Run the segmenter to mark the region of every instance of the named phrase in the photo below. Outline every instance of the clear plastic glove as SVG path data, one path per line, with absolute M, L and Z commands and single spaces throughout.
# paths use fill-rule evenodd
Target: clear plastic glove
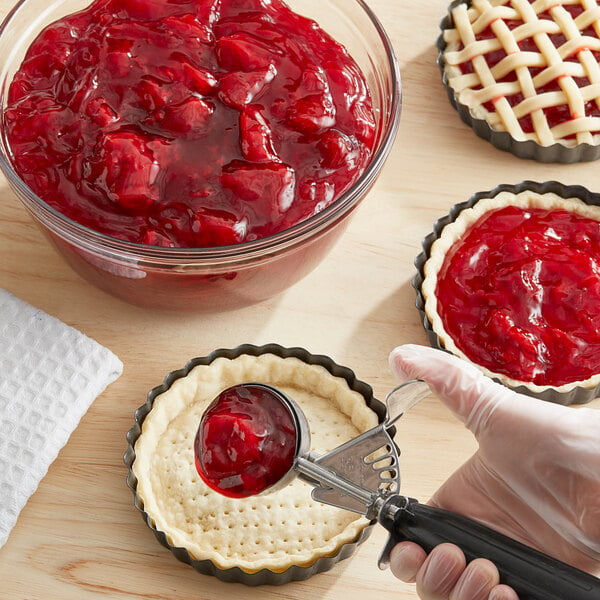
M 429 503 L 474 519 L 504 534 L 594 575 L 600 575 L 600 411 L 589 408 L 564 407 L 518 394 L 488 379 L 474 366 L 442 351 L 414 344 L 397 347 L 390 355 L 391 370 L 399 380 L 422 379 L 475 436 L 479 445 L 479 450 L 438 489 Z M 436 547 L 428 556 L 416 543 L 404 542 L 395 546 L 391 556 L 391 571 L 403 581 L 416 581 L 418 594 L 425 600 L 514 600 L 519 597 L 507 586 L 498 585 L 498 572 L 489 560 L 477 559 L 466 566 L 464 554 L 455 546 L 446 543 Z

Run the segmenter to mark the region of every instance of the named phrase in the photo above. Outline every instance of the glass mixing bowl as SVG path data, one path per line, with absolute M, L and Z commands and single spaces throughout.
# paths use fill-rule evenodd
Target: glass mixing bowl
M 289 0 L 288 5 L 295 11 L 314 20 L 335 39 L 344 45 L 363 71 L 371 92 L 377 127 L 374 149 L 370 162 L 351 188 L 321 212 L 286 230 L 261 239 L 228 246 L 201 248 L 170 248 L 126 242 L 94 231 L 64 216 L 48 205 L 25 184 L 13 168 L 3 121 L 0 143 L 0 167 L 10 186 L 51 241 L 73 269 L 86 280 L 112 295 L 139 306 L 181 310 L 225 310 L 255 303 L 278 294 L 311 272 L 323 259 L 344 230 L 352 214 L 374 184 L 392 147 L 398 128 L 401 109 L 400 73 L 391 43 L 378 18 L 363 0 Z M 88 6 L 90 0 L 20 0 L 8 15 L 0 28 L 0 107 L 4 113 L 9 85 L 29 46 L 43 27 L 59 18 Z

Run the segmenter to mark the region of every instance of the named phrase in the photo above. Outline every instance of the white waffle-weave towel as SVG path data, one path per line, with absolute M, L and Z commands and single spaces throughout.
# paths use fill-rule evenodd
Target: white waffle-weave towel
M 0 547 L 5 543 L 22 509 L 95 398 L 122 373 L 123 364 L 112 352 L 77 330 L 23 301 L 6 291 L 0 289 Z

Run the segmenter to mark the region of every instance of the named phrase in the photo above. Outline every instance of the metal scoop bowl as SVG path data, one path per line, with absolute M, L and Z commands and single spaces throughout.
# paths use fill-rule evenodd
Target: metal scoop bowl
M 369 519 L 377 521 L 389 531 L 390 537 L 378 562 L 381 569 L 388 567 L 391 549 L 400 541 L 413 541 L 429 552 L 440 543 L 449 542 L 460 546 L 468 561 L 478 557 L 487 558 L 497 565 L 501 581 L 514 589 L 522 600 L 598 600 L 600 596 L 600 580 L 590 575 L 531 548 L 459 514 L 423 504 L 414 499 L 400 494 L 399 451 L 393 439 L 394 425 L 403 414 L 431 392 L 423 381 L 409 381 L 392 390 L 386 398 L 387 416 L 384 422 L 323 455 L 318 455 L 310 451 L 310 428 L 304 413 L 295 401 L 273 387 L 258 383 L 241 384 L 241 386 L 258 386 L 271 394 L 286 406 L 296 426 L 296 452 L 292 468 L 274 485 L 266 489 L 266 494 L 287 485 L 296 475 L 314 486 L 312 497 L 317 501 L 362 514 Z

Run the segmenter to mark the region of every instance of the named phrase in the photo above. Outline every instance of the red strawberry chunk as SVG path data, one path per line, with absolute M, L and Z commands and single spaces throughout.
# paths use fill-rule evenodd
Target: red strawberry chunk
M 110 52 L 106 58 L 106 65 L 108 69 L 115 78 L 125 78 L 130 74 L 132 66 L 131 58 L 127 52 Z
M 205 135 L 210 123 L 210 118 L 214 112 L 214 108 L 213 104 L 201 98 L 195 96 L 191 96 L 179 104 L 166 106 L 162 117 L 158 120 L 162 129 L 175 135 L 184 135 L 189 139 L 199 139 Z
M 356 163 L 358 156 L 357 142 L 338 130 L 332 129 L 325 132 L 318 142 L 317 146 L 322 156 L 321 164 L 326 168 L 331 169 L 337 169 L 344 166 L 351 168 Z
M 192 247 L 207 247 L 238 244 L 244 240 L 247 232 L 247 223 L 245 219 L 239 219 L 235 216 L 224 211 L 202 211 L 197 214 L 199 226 L 194 233 L 194 243 L 189 245 Z
M 80 137 L 79 124 L 70 109 L 58 106 L 49 99 L 38 96 L 37 111 L 29 111 L 30 101 L 25 101 L 19 108 L 6 111 L 5 116 L 7 121 L 19 136 L 19 142 L 12 150 L 18 152 L 23 165 L 27 164 L 24 170 L 28 172 L 32 172 L 39 168 L 51 165 L 53 161 L 64 162 L 72 155 L 79 144 Z M 57 132 L 53 137 L 47 137 L 45 133 L 50 130 Z M 31 163 L 27 157 L 31 152 Z
M 316 68 L 309 68 L 304 71 L 293 95 L 296 99 L 295 102 L 291 102 L 287 112 L 287 122 L 290 127 L 303 134 L 316 134 L 334 126 L 336 121 L 336 109 L 329 88 L 327 79 L 322 69 Z
M 184 38 L 188 40 L 195 40 L 206 45 L 213 41 L 213 37 L 208 27 L 198 19 L 195 15 L 188 13 L 188 14 L 168 16 L 160 21 L 168 32 L 169 31 L 172 35 Z
M 205 68 L 195 66 L 188 62 L 182 61 L 182 69 L 185 83 L 187 84 L 189 88 L 203 95 L 208 95 L 213 93 L 218 84 L 217 78 L 215 76 L 212 72 Z
M 147 142 L 142 136 L 130 131 L 117 131 L 103 135 L 98 144 L 98 157 L 99 161 L 95 169 L 98 174 L 97 178 L 104 182 L 112 200 L 125 209 L 136 210 L 141 210 L 150 206 L 159 198 L 159 192 L 156 180 L 160 168 Z
M 305 180 L 300 187 L 300 195 L 302 199 L 306 200 L 305 205 L 312 208 L 302 216 L 307 218 L 321 211 L 333 202 L 336 192 L 335 187 L 331 181 L 322 180 Z
M 274 148 L 272 130 L 262 114 L 260 108 L 254 106 L 250 106 L 240 115 L 240 142 L 242 153 L 245 159 L 250 162 L 265 162 L 280 161 Z
M 277 72 L 275 66 L 271 64 L 266 68 L 248 72 L 240 71 L 234 71 L 221 77 L 219 84 L 219 99 L 226 104 L 241 111 L 248 104 L 259 98 L 261 94 L 274 78 Z
M 145 230 L 142 243 L 159 246 L 174 247 L 180 245 L 183 239 L 186 247 L 208 247 L 238 244 L 243 240 L 246 232 L 245 223 L 238 221 L 236 217 L 223 211 L 212 211 L 201 208 L 196 210 L 182 203 L 172 203 L 158 213 L 156 217 L 151 220 L 153 224 Z
M 352 117 L 353 120 L 346 119 L 346 121 L 337 123 L 346 129 L 351 122 L 354 135 L 360 142 L 369 147 L 372 146 L 376 130 L 376 124 L 372 111 L 366 107 L 364 101 L 358 101 L 353 103 L 348 114 Z
M 330 98 L 320 95 L 314 95 L 301 98 L 288 110 L 287 117 L 287 122 L 294 130 L 307 135 L 316 134 L 326 129 L 335 125 L 335 107 Z
M 109 103 L 102 98 L 96 97 L 98 98 L 92 98 L 88 103 L 85 109 L 86 114 L 98 125 L 101 127 L 106 127 L 117 122 L 119 119 L 119 115 L 109 104 Z
M 134 91 L 138 106 L 148 112 L 163 108 L 169 100 L 169 93 L 166 87 L 152 77 L 145 77 L 139 84 Z
M 216 55 L 219 63 L 222 68 L 228 71 L 254 71 L 264 69 L 269 69 L 273 63 L 274 50 L 257 38 L 251 35 L 243 33 L 236 33 L 229 36 L 224 36 L 217 40 L 216 45 Z
M 152 227 L 147 227 L 142 236 L 141 243 L 152 246 L 173 247 L 173 243 L 169 237 L 157 229 Z
M 221 183 L 225 188 L 230 190 L 241 200 L 245 203 L 245 208 L 251 212 L 256 223 L 267 223 L 271 221 L 277 221 L 290 207 L 294 200 L 295 186 L 295 173 L 293 169 L 281 163 L 268 163 L 257 165 L 236 161 L 225 168 L 221 177 Z
M 365 108 L 369 105 L 365 101 L 369 94 L 366 83 L 359 72 L 355 69 L 331 67 L 326 70 L 331 92 L 336 96 L 343 98 L 344 104 L 348 107 L 348 111 L 341 111 L 336 114 L 336 126 L 345 131 L 352 129 L 355 137 L 361 142 L 369 146 L 372 145 L 376 127 L 374 116 L 370 109 Z
M 503 342 L 497 351 L 498 355 L 494 358 L 502 365 L 514 363 L 520 364 L 524 374 L 532 380 L 536 374 L 536 368 L 546 351 L 544 344 L 533 335 L 517 325 L 507 309 L 498 309 L 491 312 L 488 324 L 491 334 Z

